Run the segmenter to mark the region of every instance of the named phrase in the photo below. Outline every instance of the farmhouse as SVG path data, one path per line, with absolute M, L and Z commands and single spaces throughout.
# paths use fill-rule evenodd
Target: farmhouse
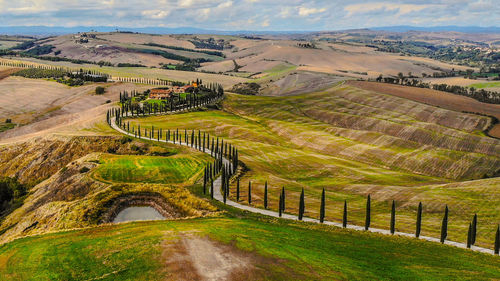
M 167 99 L 171 97 L 172 91 L 171 89 L 151 89 L 149 94 L 149 98 L 152 99 Z

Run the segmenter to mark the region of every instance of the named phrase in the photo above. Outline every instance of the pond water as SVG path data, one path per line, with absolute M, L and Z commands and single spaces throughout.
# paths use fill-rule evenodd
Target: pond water
M 148 206 L 136 206 L 132 207 L 128 207 L 119 212 L 117 216 L 113 220 L 114 223 L 123 222 L 133 221 L 152 220 L 161 220 L 165 219 L 157 210 L 152 207 Z

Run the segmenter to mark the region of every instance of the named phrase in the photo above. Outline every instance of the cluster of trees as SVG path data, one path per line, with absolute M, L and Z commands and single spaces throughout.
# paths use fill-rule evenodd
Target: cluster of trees
M 2 217 L 8 212 L 18 207 L 22 204 L 24 198 L 27 193 L 28 188 L 23 184 L 19 183 L 17 179 L 8 177 L 0 178 L 0 217 Z
M 69 72 L 68 75 L 69 78 L 78 79 L 82 79 L 83 81 L 98 82 L 107 82 L 109 75 L 107 74 L 101 73 L 97 71 L 93 70 L 88 70 L 80 69 L 79 71 L 73 72 Z
M 158 114 L 198 108 L 207 104 L 213 103 L 223 98 L 224 92 L 222 85 L 215 83 L 211 83 L 207 85 L 203 85 L 201 80 L 197 80 L 199 85 L 192 94 L 187 94 L 183 97 L 179 95 L 173 95 L 167 100 L 163 100 L 153 103 L 141 103 L 137 102 L 136 97 L 139 95 L 135 91 L 130 94 L 128 92 L 120 93 L 121 108 L 110 111 L 107 114 L 107 120 L 109 124 L 112 116 L 116 116 L 117 123 L 120 127 L 125 125 L 122 122 L 123 118 L 137 116 L 142 116 L 154 114 Z
M 313 43 L 309 43 L 310 42 L 306 43 L 297 43 L 297 46 L 301 48 L 306 48 L 315 49 L 317 48 L 315 44 Z
M 189 40 L 196 48 L 203 49 L 208 49 L 219 50 L 230 49 L 234 46 L 229 43 L 229 41 L 225 41 L 224 39 L 219 39 L 217 40 L 213 38 L 203 39 L 194 36 L 193 40 Z
M 119 63 L 115 66 L 120 67 L 146 67 L 145 65 L 132 63 Z
M 251 83 L 246 82 L 245 83 L 241 83 L 235 84 L 231 90 L 231 92 L 233 92 L 244 95 L 257 95 L 259 92 L 261 86 L 258 84 L 254 82 L 249 82 Z
M 487 91 L 483 89 L 478 90 L 472 87 L 466 87 L 454 85 L 440 84 L 429 84 L 417 79 L 412 79 L 406 78 L 401 72 L 396 79 L 396 77 L 383 77 L 381 74 L 375 81 L 392 84 L 397 84 L 407 86 L 423 88 L 428 88 L 440 91 L 443 91 L 459 95 L 470 97 L 485 103 L 500 104 L 500 93 L 495 92 L 491 91 Z
M 191 88 L 192 93 L 188 93 L 184 96 L 173 94 L 167 100 L 159 100 L 152 103 L 146 102 L 141 103 L 148 95 L 148 91 L 141 93 L 134 91 L 129 94 L 128 92 L 120 92 L 121 114 L 122 117 L 137 116 L 171 112 L 181 110 L 185 110 L 197 108 L 206 104 L 212 103 L 222 98 L 224 94 L 223 86 L 217 83 L 202 84 L 202 80 L 196 79 L 198 88 Z
M 28 50 L 23 52 L 23 54 L 30 56 L 39 56 L 51 53 L 55 46 L 51 45 L 38 45 Z
M 175 46 L 165 45 L 154 43 L 148 43 L 143 45 L 168 49 L 185 51 L 199 53 L 203 53 L 205 54 L 217 56 L 225 58 L 225 56 L 222 52 L 218 51 L 202 50 L 197 50 L 186 48 Z
M 68 72 L 62 69 L 48 69 L 30 68 L 26 68 L 28 69 L 23 69 L 16 72 L 11 75 L 15 76 L 19 76 L 27 78 L 39 79 L 44 78 L 52 78 L 54 79 L 61 78 L 65 77 L 68 73 Z
M 11 75 L 18 76 L 29 78 L 39 79 L 44 78 L 55 79 L 56 82 L 65 84 L 71 86 L 79 86 L 84 85 L 85 81 L 98 82 L 106 82 L 108 78 L 108 75 L 99 73 L 95 71 L 87 71 L 81 70 L 77 72 L 70 72 L 64 69 L 60 68 L 26 68 L 28 69 L 23 69 Z
M 477 48 L 480 46 L 464 48 L 460 46 L 446 45 L 436 45 L 420 41 L 410 41 L 406 40 L 402 41 L 394 40 L 372 40 L 367 46 L 376 48 L 377 51 L 395 53 L 400 53 L 408 55 L 423 56 L 438 60 L 451 61 L 461 64 L 473 66 L 486 65 L 492 65 L 497 64 L 500 59 L 500 52 L 489 51 L 486 44 L 483 49 Z M 479 44 L 478 42 L 474 42 L 475 44 Z

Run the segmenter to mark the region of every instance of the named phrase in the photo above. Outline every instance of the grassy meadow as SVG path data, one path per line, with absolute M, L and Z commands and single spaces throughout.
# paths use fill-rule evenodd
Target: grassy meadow
M 500 82 L 482 82 L 480 83 L 475 83 L 468 86 L 471 87 L 478 89 L 498 88 L 500 88 Z
M 299 279 L 304 280 L 345 280 L 406 279 L 411 275 L 413 280 L 490 280 L 500 278 L 500 259 L 496 257 L 401 237 L 397 238 L 312 225 L 308 225 L 262 219 L 222 217 L 172 221 L 126 223 L 24 238 L 0 246 L 0 274 L 3 280 L 87 280 L 91 279 L 110 280 L 157 280 L 160 276 L 173 278 L 165 267 L 169 262 L 169 256 L 165 256 L 165 245 L 182 238 L 188 233 L 227 245 L 256 257 L 256 269 L 261 280 Z
M 99 158 L 102 164 L 97 168 L 93 174 L 94 178 L 104 182 L 125 183 L 145 183 L 182 184 L 193 184 L 201 175 L 205 166 L 209 163 L 210 157 L 204 154 L 190 155 L 183 155 L 185 154 L 164 157 L 162 156 L 145 156 L 123 155 L 114 155 L 108 154 Z
M 224 102 L 224 111 L 211 110 L 173 115 L 141 118 L 132 120 L 130 125 L 168 129 L 200 129 L 214 136 L 222 137 L 240 150 L 240 158 L 248 169 L 241 178 L 242 201 L 246 202 L 248 181 L 252 181 L 253 190 L 252 205 L 262 206 L 264 182 L 269 181 L 270 209 L 277 209 L 279 190 L 284 186 L 287 191 L 287 212 L 296 214 L 300 190 L 305 188 L 306 206 L 306 216 L 318 217 L 321 191 L 326 188 L 327 210 L 327 220 L 341 221 L 344 199 L 349 203 L 349 223 L 363 225 L 366 196 L 372 194 L 372 226 L 389 229 L 391 201 L 397 200 L 397 231 L 414 232 L 417 205 L 420 201 L 424 204 L 423 235 L 438 237 L 443 211 L 447 203 L 450 209 L 450 229 L 448 239 L 456 241 L 465 241 L 468 224 L 474 213 L 478 213 L 480 220 L 478 231 L 478 245 L 492 247 L 495 228 L 499 221 L 500 205 L 500 194 L 496 188 L 499 183 L 497 179 L 488 179 L 476 181 L 455 182 L 483 177 L 498 168 L 499 161 L 496 140 L 476 135 L 476 127 L 484 120 L 479 117 L 452 112 L 382 95 L 376 97 L 371 93 L 350 87 L 340 87 L 330 91 L 290 97 L 266 97 L 244 96 L 229 94 Z M 470 118 L 469 127 L 460 130 L 463 123 L 440 123 L 422 118 L 418 111 L 433 111 L 449 120 Z M 231 197 L 235 197 L 235 183 L 233 181 Z M 422 132 L 427 137 L 422 139 L 414 138 Z M 400 104 L 393 110 L 385 110 L 395 104 Z M 464 142 L 475 142 L 477 145 L 464 145 Z M 406 134 L 398 135 L 397 130 L 403 130 Z

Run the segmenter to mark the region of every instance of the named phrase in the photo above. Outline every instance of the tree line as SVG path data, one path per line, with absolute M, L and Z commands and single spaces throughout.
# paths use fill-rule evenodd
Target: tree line
M 471 248 L 476 242 L 478 223 L 478 217 L 475 213 L 469 225 L 466 242 L 467 248 Z M 447 239 L 448 235 L 449 207 L 446 205 L 444 209 L 441 223 L 440 236 L 440 242 L 444 244 Z M 415 226 L 415 237 L 419 238 L 421 234 L 422 226 L 423 206 L 421 202 L 418 205 Z M 392 199 L 390 220 L 388 226 L 391 234 L 396 234 L 396 201 Z M 371 225 L 371 196 L 368 194 L 366 201 L 364 230 L 369 230 Z M 280 218 L 285 211 L 286 207 L 286 196 L 285 187 L 282 187 L 279 191 L 278 213 Z M 297 208 L 298 212 L 297 218 L 301 221 L 303 220 L 306 207 L 304 189 L 302 188 L 299 199 L 299 203 Z M 319 222 L 324 224 L 326 212 L 326 199 L 325 188 L 322 189 L 319 213 Z M 500 225 L 497 225 L 494 240 L 494 253 L 499 255 L 500 247 Z M 344 200 L 343 214 L 342 219 L 342 225 L 345 229 L 348 224 L 348 201 Z M 269 205 L 268 184 L 267 180 L 264 185 L 263 208 L 267 210 Z M 236 203 L 241 201 L 240 179 L 236 178 L 235 195 Z M 248 181 L 248 188 L 247 203 L 252 206 L 252 182 Z M 229 183 L 225 184 L 223 180 L 223 190 L 226 190 L 228 197 L 230 187 Z
M 385 77 L 379 76 L 375 81 L 392 84 L 399 84 L 399 85 L 415 87 L 432 89 L 452 93 L 458 95 L 466 96 L 477 100 L 481 102 L 495 104 L 500 104 L 500 93 L 495 92 L 491 91 L 487 91 L 483 89 L 478 90 L 472 87 L 466 87 L 454 85 L 440 84 L 434 84 L 426 83 L 420 80 L 416 79 L 410 79 L 400 75 L 398 78 L 392 77 Z

